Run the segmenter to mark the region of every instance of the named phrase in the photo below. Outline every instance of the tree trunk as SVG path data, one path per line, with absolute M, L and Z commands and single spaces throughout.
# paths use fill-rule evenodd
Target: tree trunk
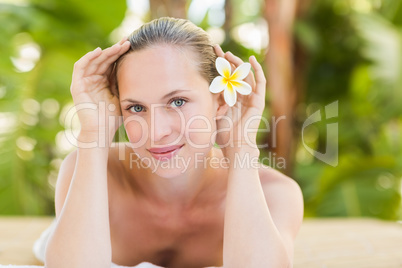
M 224 8 L 225 14 L 225 20 L 223 25 L 223 29 L 225 32 L 226 39 L 230 38 L 229 37 L 230 31 L 232 27 L 232 20 L 233 10 L 232 1 L 230 0 L 225 0 Z
M 271 103 L 270 102 L 271 113 L 276 123 L 271 127 L 271 134 L 267 141 L 276 158 L 282 157 L 286 162 L 284 173 L 290 175 L 292 171 L 293 163 L 294 159 L 293 155 L 293 142 L 295 102 L 295 92 L 294 83 L 295 79 L 293 57 L 293 34 L 292 30 L 296 12 L 296 0 L 288 0 L 284 1 L 278 0 L 265 0 L 265 16 L 268 22 L 269 30 L 269 49 L 265 60 L 268 73 L 267 79 L 268 81 L 268 91 L 270 95 Z
M 185 0 L 150 0 L 150 7 L 151 19 L 154 19 L 166 16 L 178 18 L 186 18 L 187 12 L 187 1 Z

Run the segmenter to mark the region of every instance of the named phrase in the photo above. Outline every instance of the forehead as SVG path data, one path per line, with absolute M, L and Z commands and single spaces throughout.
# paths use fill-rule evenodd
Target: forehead
M 203 78 L 198 70 L 196 59 L 196 55 L 188 49 L 166 45 L 160 45 L 127 54 L 120 64 L 117 77 L 119 86 L 120 96 L 130 95 L 134 92 L 151 92 L 155 94 L 165 94 L 169 91 L 180 89 L 193 89 L 208 86 L 208 82 Z

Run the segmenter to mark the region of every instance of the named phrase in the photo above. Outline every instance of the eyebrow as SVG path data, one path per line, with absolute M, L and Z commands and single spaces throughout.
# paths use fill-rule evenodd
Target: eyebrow
M 170 97 L 178 93 L 183 92 L 189 92 L 192 90 L 188 90 L 178 89 L 173 91 L 172 91 L 168 93 L 162 97 L 162 100 Z M 141 101 L 139 101 L 129 98 L 125 98 L 127 99 L 122 100 L 122 102 L 128 102 L 137 103 L 141 103 Z

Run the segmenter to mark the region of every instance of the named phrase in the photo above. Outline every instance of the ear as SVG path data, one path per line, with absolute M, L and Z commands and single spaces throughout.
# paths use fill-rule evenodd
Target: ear
M 229 108 L 229 106 L 224 100 L 223 92 L 219 94 L 218 99 L 218 106 L 216 112 L 215 119 L 217 120 L 221 119 L 221 117 L 225 115 Z

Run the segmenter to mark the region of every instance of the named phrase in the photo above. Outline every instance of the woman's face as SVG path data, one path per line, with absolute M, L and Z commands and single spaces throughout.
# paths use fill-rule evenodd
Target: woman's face
M 174 177 L 186 171 L 186 165 L 190 168 L 200 165 L 203 158 L 207 156 L 215 140 L 216 128 L 215 118 L 218 107 L 217 96 L 209 92 L 209 83 L 201 76 L 196 66 L 196 58 L 192 51 L 167 45 L 160 45 L 127 54 L 119 67 L 117 79 L 119 87 L 120 103 L 126 131 L 131 145 L 142 161 L 142 167 L 149 167 L 154 172 L 163 177 Z M 160 154 L 153 152 L 153 148 L 159 148 L 169 146 L 181 146 L 172 153 Z

